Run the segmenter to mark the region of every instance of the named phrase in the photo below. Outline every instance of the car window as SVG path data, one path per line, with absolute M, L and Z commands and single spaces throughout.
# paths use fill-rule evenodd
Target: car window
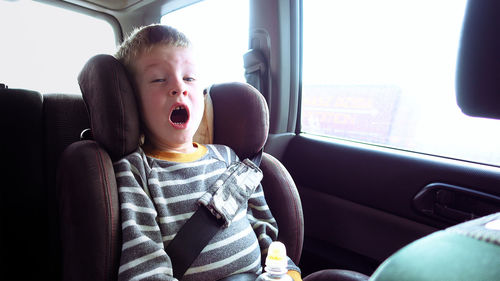
M 500 135 L 500 121 L 470 117 L 463 114 L 456 103 L 455 94 L 455 69 L 462 22 L 467 0 L 406 0 L 318 0 L 303 2 L 303 50 L 301 131 L 309 133 L 387 146 L 401 149 L 495 165 L 500 165 L 500 154 L 497 148 Z
M 113 53 L 116 47 L 115 35 L 111 26 L 108 22 L 93 17 L 33 1 L 0 1 L 0 33 L 2 37 L 0 57 L 0 82 L 5 84 L 12 88 L 21 88 L 35 90 L 43 93 L 56 92 L 80 94 L 77 79 L 77 75 L 85 63 L 91 56 L 101 53 Z
M 249 0 L 206 0 L 167 14 L 162 17 L 161 22 L 163 24 L 171 25 L 187 35 L 193 43 L 199 55 L 200 63 L 204 70 L 204 80 L 207 85 L 215 83 L 238 81 L 245 82 L 243 62 L 243 55 L 248 50 L 249 10 Z

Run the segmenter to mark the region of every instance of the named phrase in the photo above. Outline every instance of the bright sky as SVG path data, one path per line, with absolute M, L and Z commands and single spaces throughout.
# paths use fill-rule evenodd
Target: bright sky
M 0 46 L 0 80 L 11 88 L 25 88 L 39 91 L 44 93 L 51 92 L 80 93 L 76 79 L 85 62 L 92 56 L 101 53 L 113 53 L 115 49 L 115 36 L 109 24 L 94 18 L 33 1 L 0 1 L 0 32 L 2 39 Z
M 173 26 L 187 35 L 199 51 L 201 60 L 200 65 L 205 67 L 205 79 L 210 84 L 231 81 L 239 81 L 244 82 L 243 54 L 248 50 L 249 8 L 249 4 L 248 0 L 212 0 L 210 1 L 203 1 L 197 4 L 175 12 L 168 14 L 162 18 L 161 23 Z
M 376 0 L 306 0 L 302 3 L 304 8 L 303 41 L 303 85 L 387 85 L 400 87 L 402 91 L 399 106 L 408 106 L 400 117 L 409 119 L 403 125 L 412 127 L 405 129 L 410 135 L 406 136 L 409 147 L 402 148 L 474 160 L 500 164 L 500 157 L 497 143 L 500 139 L 500 121 L 468 117 L 463 114 L 456 103 L 455 92 L 455 69 L 462 22 L 467 0 Z
M 448 72 L 450 67 L 454 67 L 462 17 L 466 0 L 426 0 L 412 1 L 390 0 L 342 0 L 312 1 L 304 1 L 304 82 L 310 84 L 330 82 L 342 84 L 349 84 L 358 82 L 378 84 L 393 81 L 413 84 L 416 76 L 424 75 L 431 77 L 437 72 Z M 333 66 L 325 71 L 314 63 Z M 420 69 L 431 70 L 423 74 Z
M 113 54 L 116 48 L 113 30 L 108 23 L 91 17 L 33 1 L 22 0 L 13 2 L 0 0 L 0 33 L 3 39 L 0 48 L 0 81 L 12 88 L 27 88 L 44 92 L 63 92 L 80 94 L 76 78 L 83 65 L 91 56 L 101 53 Z M 216 1 L 206 1 L 171 14 L 164 18 L 162 22 L 175 26 L 187 34 L 200 51 L 201 65 L 206 67 L 206 80 L 208 84 L 229 81 L 244 81 L 243 56 L 248 47 L 248 0 L 218 0 Z

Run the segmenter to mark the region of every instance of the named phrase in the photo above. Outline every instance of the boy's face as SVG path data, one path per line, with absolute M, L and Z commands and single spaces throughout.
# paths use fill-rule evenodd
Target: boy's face
M 150 143 L 154 148 L 166 151 L 189 152 L 193 150 L 192 140 L 202 118 L 204 109 L 204 103 L 203 90 L 198 80 L 198 74 L 194 60 L 192 48 L 174 47 L 163 45 L 156 45 L 148 52 L 143 52 L 137 59 L 134 66 L 135 79 L 138 87 L 142 120 L 145 126 L 146 141 Z

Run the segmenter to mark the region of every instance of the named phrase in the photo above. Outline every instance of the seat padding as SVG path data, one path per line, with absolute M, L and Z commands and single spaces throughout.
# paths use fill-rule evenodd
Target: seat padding
M 44 175 L 44 168 L 42 112 L 43 97 L 39 92 L 17 89 L 0 89 L 0 144 L 2 148 L 2 164 L 1 174 L 2 182 L 0 190 L 0 277 L 9 280 L 43 280 L 47 278 L 47 273 L 51 261 L 47 254 L 49 250 L 49 229 L 47 203 L 48 196 Z
M 64 280 L 115 280 L 118 274 L 118 267 L 121 244 L 121 236 L 118 194 L 113 166 L 110 158 L 106 151 L 95 141 L 80 141 L 72 144 L 64 151 L 60 165 L 65 168 L 58 175 L 59 197 L 61 222 L 61 237 L 64 242 L 63 253 L 63 274 Z
M 271 154 L 264 153 L 260 167 L 265 175 L 262 182 L 267 202 L 277 222 L 281 231 L 279 231 L 278 240 L 284 243 L 287 247 L 287 254 L 297 265 L 299 263 L 303 245 L 304 231 L 304 222 L 301 202 L 298 191 L 291 176 L 283 165 L 275 158 Z
M 377 281 L 416 281 L 461 280 L 498 280 L 500 273 L 500 229 L 488 229 L 487 224 L 496 219 L 500 225 L 500 213 L 491 215 L 461 224 L 429 235 L 410 244 L 397 252 L 383 263 L 375 272 L 370 280 Z
M 267 103 L 262 95 L 253 87 L 248 84 L 237 82 L 212 85 L 209 92 L 212 98 L 214 113 L 214 143 L 227 145 L 233 149 L 241 159 L 252 157 L 263 148 L 267 140 L 269 125 L 269 115 Z

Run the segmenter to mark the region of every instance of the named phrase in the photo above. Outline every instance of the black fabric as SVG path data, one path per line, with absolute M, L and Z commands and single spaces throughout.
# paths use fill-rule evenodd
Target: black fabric
M 48 270 L 51 265 L 52 259 L 47 257 L 49 250 L 48 197 L 44 174 L 44 169 L 42 111 L 43 97 L 39 92 L 17 89 L 0 89 L 0 128 L 1 134 L 0 141 L 3 163 L 1 171 L 2 185 L 0 189 L 0 250 L 0 277 L 9 280 L 48 280 Z
M 49 216 L 50 230 L 49 234 L 50 240 L 50 247 L 49 251 L 53 261 L 49 266 L 51 271 L 51 276 L 61 276 L 62 272 L 61 243 L 61 239 L 59 230 L 58 205 L 56 191 L 56 173 L 60 158 L 64 150 L 71 144 L 79 140 L 79 136 L 82 130 L 89 127 L 90 125 L 85 105 L 81 96 L 66 94 L 52 93 L 43 95 L 43 111 L 45 154 L 45 161 L 44 165 L 46 174 L 47 189 L 49 205 Z
M 121 245 L 121 233 L 118 194 L 112 162 L 106 151 L 96 141 L 79 141 L 70 145 L 64 152 L 62 156 L 57 180 L 59 189 L 58 196 L 60 204 L 61 238 L 64 244 L 63 251 L 63 274 L 64 280 L 116 280 L 118 273 L 119 260 Z
M 93 137 L 98 142 L 107 150 L 111 157 L 115 161 L 128 154 L 136 150 L 139 145 L 140 131 L 140 127 L 139 114 L 133 87 L 124 66 L 112 56 L 108 55 L 97 55 L 90 59 L 86 64 L 78 77 L 79 84 L 82 91 L 83 98 L 86 104 L 89 115 Z
M 189 267 L 203 249 L 218 231 L 222 225 L 222 221 L 216 219 L 207 208 L 200 206 L 196 212 L 191 217 L 183 226 L 174 238 L 168 245 L 165 250 L 171 258 L 174 277 L 180 280 Z
M 497 13 L 500 9 L 500 1 L 496 0 L 485 0 L 477 1 L 469 0 L 464 19 L 457 64 L 456 86 L 457 100 L 458 104 L 464 113 L 473 116 L 500 119 L 500 36 L 497 35 L 500 28 L 500 18 Z

